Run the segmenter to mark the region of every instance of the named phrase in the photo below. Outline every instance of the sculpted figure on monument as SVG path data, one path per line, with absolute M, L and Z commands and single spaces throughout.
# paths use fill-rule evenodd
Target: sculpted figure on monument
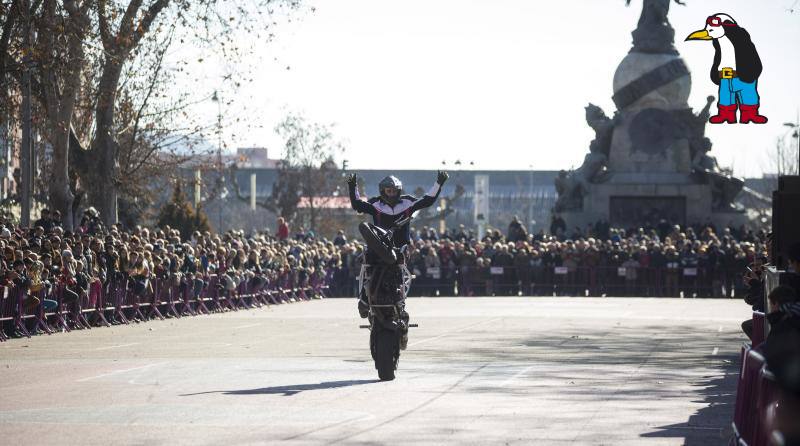
M 589 188 L 589 183 L 595 183 L 605 181 L 608 176 L 607 165 L 613 131 L 617 120 L 608 117 L 600 107 L 590 103 L 585 109 L 587 123 L 596 133 L 595 138 L 590 144 L 590 151 L 585 157 L 582 165 L 578 168 L 571 172 L 561 171 L 555 181 L 556 189 L 559 197 L 556 203 L 557 210 L 573 210 L 582 208 L 582 200 Z
M 710 140 L 705 135 L 705 130 L 710 114 L 710 107 L 714 100 L 714 96 L 708 96 L 706 104 L 697 115 L 691 114 L 686 123 L 688 136 L 690 147 L 690 155 L 693 161 L 693 166 L 697 156 L 705 154 L 710 150 L 711 144 Z
M 577 169 L 573 173 L 577 181 L 586 189 L 588 183 L 595 183 L 607 180 L 607 166 L 614 126 L 617 124 L 617 116 L 613 119 L 609 118 L 601 108 L 595 105 L 590 103 L 585 109 L 587 123 L 595 132 L 595 138 L 590 144 L 590 151 L 585 157 L 582 165 Z
M 696 152 L 692 160 L 692 168 L 694 173 L 701 181 L 705 181 L 711 186 L 712 196 L 712 209 L 718 211 L 730 210 L 734 209 L 733 203 L 736 197 L 742 189 L 744 184 L 742 180 L 731 175 L 730 172 L 725 171 L 720 168 L 716 158 L 708 154 L 712 145 L 709 139 L 704 137 L 703 139 L 705 143 L 701 149 Z
M 595 153 L 599 153 L 607 156 L 609 155 L 614 126 L 617 121 L 616 114 L 614 119 L 609 118 L 599 106 L 590 103 L 585 107 L 587 124 L 596 132 L 595 138 L 590 144 L 590 152 Z

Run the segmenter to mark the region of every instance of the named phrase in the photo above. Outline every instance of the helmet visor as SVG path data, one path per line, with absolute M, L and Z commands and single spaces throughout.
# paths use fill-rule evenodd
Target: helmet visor
M 383 191 L 383 192 L 386 197 L 395 198 L 399 196 L 399 191 L 400 190 L 395 187 L 389 186 L 391 187 L 385 187 Z

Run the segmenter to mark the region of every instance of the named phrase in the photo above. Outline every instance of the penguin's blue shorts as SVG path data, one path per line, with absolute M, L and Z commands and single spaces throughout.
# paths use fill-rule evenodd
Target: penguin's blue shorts
M 719 92 L 719 105 L 727 106 L 734 105 L 738 103 L 744 105 L 759 105 L 759 96 L 757 90 L 757 81 L 750 83 L 742 81 L 737 77 L 730 79 L 720 79 Z

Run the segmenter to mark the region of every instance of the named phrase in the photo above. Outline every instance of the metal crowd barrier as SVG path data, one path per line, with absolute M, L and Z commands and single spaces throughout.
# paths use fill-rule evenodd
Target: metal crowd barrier
M 205 275 L 197 283 L 191 275 L 151 279 L 135 287 L 135 278 L 121 277 L 102 285 L 99 281 L 91 283 L 88 290 L 69 303 L 65 301 L 66 294 L 62 285 L 57 284 L 50 289 L 32 292 L 20 286 L 2 287 L 0 294 L 0 342 L 8 340 L 11 334 L 28 337 L 42 333 L 52 334 L 57 331 L 69 331 L 76 328 L 89 329 L 95 326 L 109 326 L 113 323 L 125 324 L 169 317 L 176 318 L 288 303 L 327 297 L 326 293 L 329 288 L 325 276 L 312 275 L 300 284 L 293 272 L 287 272 L 272 282 L 261 276 L 258 284 L 243 276 L 229 280 L 217 275 Z M 45 304 L 55 301 L 55 308 L 48 311 Z
M 743 345 L 741 352 L 741 365 L 737 389 L 734 413 L 734 419 L 732 425 L 735 443 L 740 446 L 765 446 L 781 443 L 775 440 L 781 435 L 769 424 L 768 415 L 775 417 L 777 411 L 781 410 L 781 402 L 784 397 L 780 388 L 773 375 L 766 366 L 765 358 L 753 347 L 749 345 Z
M 598 296 L 693 297 L 715 297 L 739 295 L 744 291 L 745 287 L 741 280 L 741 271 L 732 269 L 692 267 L 676 267 L 672 268 L 600 266 L 593 267 L 541 266 L 519 267 L 514 266 L 454 267 L 421 267 L 410 263 L 409 268 L 415 276 L 409 296 L 480 296 L 484 295 L 565 296 Z M 356 272 L 346 266 L 329 270 L 332 296 L 353 297 L 355 293 Z

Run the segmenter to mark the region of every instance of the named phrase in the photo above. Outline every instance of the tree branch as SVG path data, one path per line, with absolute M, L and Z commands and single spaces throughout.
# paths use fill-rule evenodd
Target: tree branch
M 126 42 L 131 36 L 133 32 L 133 24 L 141 6 L 143 0 L 131 0 L 121 20 L 117 36 L 117 44 L 129 48 L 133 46 Z
M 97 0 L 97 11 L 100 36 L 104 49 L 107 53 L 111 52 L 113 47 L 112 43 L 113 43 L 110 26 L 108 18 L 108 9 L 107 0 Z
M 134 33 L 133 38 L 133 46 L 136 46 L 142 38 L 149 30 L 152 24 L 160 12 L 168 5 L 170 0 L 156 0 L 147 10 Z
M 157 85 L 156 81 L 163 67 L 163 60 L 167 50 L 171 45 L 172 40 L 174 36 L 174 25 L 167 39 L 166 44 L 161 47 L 161 51 L 158 53 L 155 64 L 155 69 L 150 81 L 147 92 L 135 115 L 133 129 L 131 132 L 130 144 L 133 145 L 138 134 L 139 126 L 144 110 L 148 103 Z
M 18 10 L 18 0 L 13 0 L 9 8 L 8 16 L 6 17 L 6 21 L 3 26 L 2 36 L 0 36 L 0 67 L 5 73 L 5 64 L 6 58 L 5 56 L 8 50 L 8 46 L 13 26 L 15 25 L 17 16 L 19 15 Z

